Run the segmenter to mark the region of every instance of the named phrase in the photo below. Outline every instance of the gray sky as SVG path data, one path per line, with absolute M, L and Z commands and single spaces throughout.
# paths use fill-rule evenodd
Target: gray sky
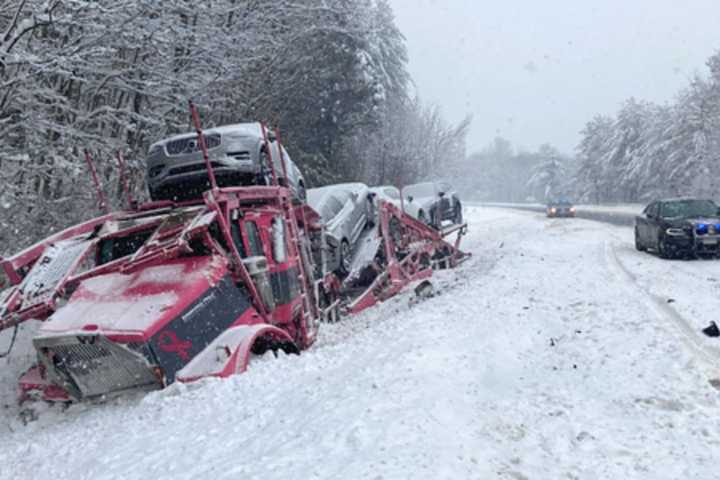
M 400 28 L 407 38 L 410 57 L 410 70 L 422 99 L 440 105 L 447 119 L 456 122 L 470 112 L 475 117 L 468 144 L 470 151 L 481 148 L 499 134 L 517 145 L 531 150 L 547 141 L 568 152 L 578 143 L 580 129 L 597 113 L 614 114 L 623 100 L 632 96 L 661 103 L 670 102 L 695 72 L 705 72 L 704 61 L 720 47 L 720 0 L 390 0 Z

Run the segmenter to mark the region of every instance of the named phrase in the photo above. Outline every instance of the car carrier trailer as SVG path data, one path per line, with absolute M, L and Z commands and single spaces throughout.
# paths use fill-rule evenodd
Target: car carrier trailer
M 14 329 L 26 321 L 42 321 L 33 341 L 38 359 L 19 380 L 19 400 L 74 401 L 102 398 L 134 390 L 155 390 L 176 382 L 189 382 L 205 377 L 225 377 L 245 371 L 252 354 L 275 352 L 298 353 L 314 345 L 321 323 L 358 313 L 401 292 L 404 288 L 431 277 L 434 269 L 455 267 L 469 256 L 460 250 L 460 242 L 467 229 L 465 223 L 440 232 L 418 221 L 390 203 L 378 201 L 376 228 L 368 234 L 367 260 L 357 268 L 357 275 L 342 280 L 324 267 L 323 224 L 317 212 L 294 198 L 289 188 L 278 183 L 278 172 L 272 171 L 273 185 L 217 188 L 197 111 L 191 103 L 191 113 L 206 163 L 210 188 L 199 199 L 182 202 L 154 202 L 106 214 L 62 231 L 9 258 L 0 259 L 0 274 L 6 287 L 0 295 L 0 331 Z

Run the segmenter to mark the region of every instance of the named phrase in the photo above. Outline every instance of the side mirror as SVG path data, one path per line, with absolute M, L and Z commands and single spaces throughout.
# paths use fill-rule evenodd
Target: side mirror
M 407 197 L 407 201 L 411 203 L 413 200 L 414 199 L 413 196 L 409 195 Z

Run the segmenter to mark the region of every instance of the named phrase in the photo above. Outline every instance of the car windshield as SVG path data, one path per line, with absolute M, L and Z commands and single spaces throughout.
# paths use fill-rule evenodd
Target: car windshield
M 662 204 L 660 213 L 663 218 L 707 217 L 718 215 L 718 208 L 716 204 L 709 200 L 685 200 L 681 201 L 666 202 Z
M 405 196 L 411 196 L 416 198 L 425 197 L 431 197 L 435 195 L 435 184 L 427 182 L 429 183 L 424 183 L 407 186 L 403 191 Z

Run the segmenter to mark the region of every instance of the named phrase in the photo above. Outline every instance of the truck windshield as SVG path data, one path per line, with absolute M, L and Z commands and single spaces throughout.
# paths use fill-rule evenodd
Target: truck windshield
M 150 229 L 124 236 L 114 237 L 104 239 L 99 242 L 97 264 L 102 265 L 134 253 L 147 241 L 152 234 L 154 230 Z

